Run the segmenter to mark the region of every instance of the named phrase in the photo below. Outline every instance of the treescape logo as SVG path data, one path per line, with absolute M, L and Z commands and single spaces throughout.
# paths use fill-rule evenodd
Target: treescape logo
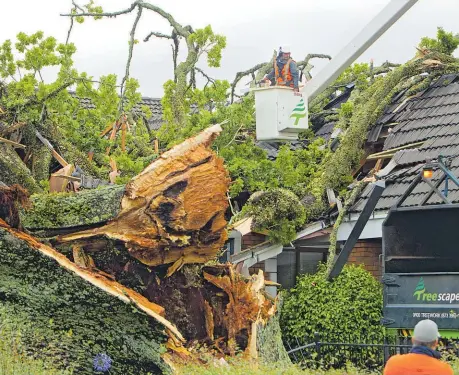
M 295 119 L 294 125 L 297 126 L 300 120 L 301 119 L 306 117 L 306 108 L 305 103 L 303 98 L 302 98 L 295 108 L 294 108 L 290 117 Z
M 455 301 L 459 301 L 459 293 L 427 293 L 425 285 L 423 278 L 421 277 L 414 291 L 413 295 L 418 301 L 437 302 L 447 302 L 452 303 Z

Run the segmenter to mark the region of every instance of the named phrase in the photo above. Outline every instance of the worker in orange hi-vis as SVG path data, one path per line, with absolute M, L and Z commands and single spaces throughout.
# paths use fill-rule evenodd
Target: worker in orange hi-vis
M 270 81 L 272 85 L 285 86 L 293 88 L 295 92 L 299 92 L 299 73 L 297 65 L 295 61 L 291 57 L 291 52 L 289 47 L 285 46 L 280 47 L 279 55 L 274 63 L 273 69 L 267 76 L 263 78 L 263 81 Z
M 392 356 L 388 361 L 384 369 L 383 375 L 453 375 L 453 371 L 450 365 L 441 361 L 441 355 L 436 349 L 438 345 L 439 334 L 437 324 L 431 320 L 427 319 L 421 321 L 415 326 L 412 340 L 414 345 L 409 354 L 399 355 Z

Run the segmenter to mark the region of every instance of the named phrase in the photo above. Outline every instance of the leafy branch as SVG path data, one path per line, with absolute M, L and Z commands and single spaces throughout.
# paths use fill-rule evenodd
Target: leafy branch
M 273 62 L 265 62 L 256 65 L 248 70 L 242 71 L 237 73 L 231 85 L 231 103 L 234 103 L 235 91 L 236 87 L 240 80 L 245 77 L 251 75 L 252 77 L 252 82 L 256 81 L 255 73 L 262 70 L 265 74 L 272 66 Z M 329 59 L 330 61 L 331 56 L 323 54 L 308 54 L 304 60 L 297 62 L 298 68 L 302 75 L 305 71 L 308 72 L 313 67 L 309 63 L 310 60 L 314 58 Z

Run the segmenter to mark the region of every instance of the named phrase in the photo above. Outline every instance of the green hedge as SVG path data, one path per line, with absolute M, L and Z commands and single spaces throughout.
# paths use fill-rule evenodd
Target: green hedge
M 315 332 L 319 333 L 321 341 L 358 343 L 363 342 L 383 342 L 384 330 L 380 323 L 382 315 L 382 286 L 372 275 L 361 267 L 351 266 L 345 266 L 340 275 L 332 282 L 326 281 L 326 272 L 323 266 L 317 274 L 300 276 L 295 287 L 286 292 L 281 318 L 281 326 L 285 341 L 313 342 Z M 323 350 L 322 362 L 323 366 L 338 366 L 343 365 L 343 359 L 334 354 L 332 350 Z

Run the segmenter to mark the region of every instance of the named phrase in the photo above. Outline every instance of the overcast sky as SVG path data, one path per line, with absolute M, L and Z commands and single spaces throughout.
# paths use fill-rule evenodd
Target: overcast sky
M 219 78 L 232 80 L 236 72 L 247 69 L 263 61 L 268 61 L 274 48 L 282 44 L 289 44 L 295 59 L 302 60 L 307 53 L 322 53 L 334 55 L 343 47 L 387 4 L 390 0 L 312 0 L 266 1 L 244 0 L 219 1 L 211 0 L 150 0 L 172 14 L 178 22 L 198 28 L 211 24 L 215 32 L 227 35 L 227 45 L 220 69 L 208 69 L 209 75 Z M 435 36 L 437 26 L 459 33 L 459 0 L 420 0 L 417 4 L 374 44 L 358 61 L 369 61 L 372 57 L 377 65 L 387 60 L 402 63 L 414 56 L 416 46 L 422 36 Z M 95 77 L 110 73 L 123 74 L 127 55 L 129 35 L 134 15 L 127 15 L 112 19 L 105 19 L 98 21 L 88 20 L 82 25 L 76 23 L 70 40 L 76 44 L 78 50 L 75 57 L 75 64 L 79 71 L 85 71 Z M 32 0 L 10 1 L 2 0 L 2 20 L 0 24 L 0 40 L 13 39 L 19 31 L 30 33 L 40 30 L 64 42 L 70 21 L 59 14 L 70 10 L 71 0 Z M 169 41 L 151 38 L 150 42 L 136 45 L 132 64 L 131 75 L 140 81 L 142 95 L 160 97 L 162 93 L 162 84 L 172 76 L 171 48 Z M 157 15 L 145 11 L 137 30 L 138 39 L 142 40 L 151 31 L 170 33 L 169 25 Z M 98 0 L 106 12 L 126 8 L 131 4 L 132 0 Z M 327 62 L 314 60 L 316 73 Z M 80 0 L 83 5 L 87 0 Z

